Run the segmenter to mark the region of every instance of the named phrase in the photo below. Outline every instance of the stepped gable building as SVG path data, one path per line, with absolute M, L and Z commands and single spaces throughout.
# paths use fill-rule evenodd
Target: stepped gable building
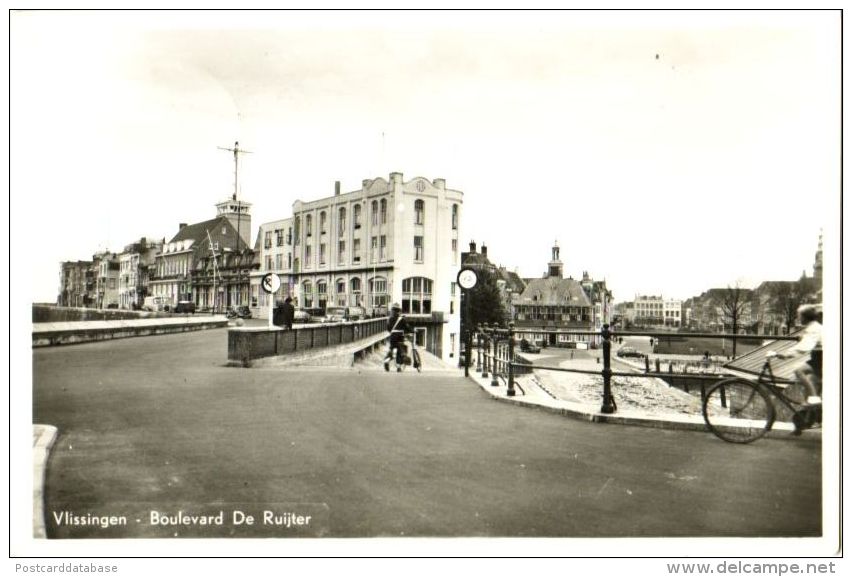
M 307 201 L 298 200 L 293 204 L 291 216 L 260 226 L 260 268 L 251 280 L 251 302 L 262 317 L 273 302 L 291 295 L 298 308 L 323 309 L 327 306 L 361 306 L 370 315 L 384 315 L 392 302 L 399 302 L 410 322 L 415 325 L 417 344 L 446 359 L 455 355 L 459 345 L 458 291 L 454 284 L 461 263 L 458 242 L 463 193 L 446 187 L 446 180 L 417 177 L 405 182 L 402 173 L 394 172 L 387 178 L 363 179 L 359 189 L 342 193 L 339 181 L 335 183 L 333 195 Z M 268 297 L 259 289 L 260 277 L 269 272 L 278 273 L 282 286 L 278 294 Z
M 180 223 L 178 231 L 163 247 L 155 262 L 155 274 L 149 282 L 151 295 L 163 297 L 172 307 L 180 300 L 193 301 L 199 309 L 211 309 L 222 310 L 227 307 L 249 304 L 249 290 L 250 276 L 254 262 L 254 252 L 250 246 L 251 217 L 249 212 L 250 204 L 233 198 L 217 204 L 217 216 L 209 220 L 192 224 Z
M 605 282 L 596 283 L 585 274 L 583 281 L 587 286 L 586 290 L 581 282 L 569 277 L 565 279 L 558 243 L 552 247 L 552 257 L 548 265 L 547 273 L 540 279 L 529 279 L 522 293 L 514 300 L 515 320 L 516 328 L 546 331 L 566 330 L 585 331 L 597 331 L 604 322 L 609 322 L 611 294 L 605 287 Z M 541 333 L 526 334 L 526 339 L 540 341 L 550 346 L 572 347 L 597 346 L 600 337 L 588 335 L 554 334 Z M 599 299 L 599 308 L 593 298 Z

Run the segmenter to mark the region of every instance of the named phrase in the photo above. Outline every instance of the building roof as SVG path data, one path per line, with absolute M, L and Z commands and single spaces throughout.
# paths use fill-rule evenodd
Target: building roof
M 549 277 L 540 279 L 532 279 L 526 286 L 518 301 L 519 304 L 534 304 L 542 306 L 591 306 L 589 299 L 579 282 L 571 278 L 566 279 L 555 277 Z
M 755 376 L 761 373 L 768 352 L 783 352 L 795 346 L 798 341 L 778 340 L 770 340 L 759 347 L 739 357 L 724 365 L 725 368 Z M 799 359 L 795 358 L 789 359 L 774 358 L 771 363 L 773 374 L 776 378 L 785 381 L 793 381 L 795 377 L 795 371 L 799 364 Z M 804 329 L 791 333 L 794 337 Z
M 206 239 L 207 231 L 210 230 L 212 235 L 214 230 L 220 225 L 230 224 L 226 216 L 220 216 L 213 219 L 189 225 L 183 226 L 173 238 L 168 242 L 175 242 L 185 240 L 192 240 L 197 242 L 203 239 Z

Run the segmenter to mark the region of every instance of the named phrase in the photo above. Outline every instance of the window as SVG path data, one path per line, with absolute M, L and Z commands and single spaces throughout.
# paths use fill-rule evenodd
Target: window
M 423 200 L 417 199 L 414 204 L 415 216 L 415 224 L 420 225 L 424 225 L 424 218 L 425 204 Z
M 312 216 L 310 215 L 306 215 L 305 220 L 305 236 L 308 237 L 312 235 Z
M 283 229 L 277 229 L 275 230 L 276 236 L 276 245 L 280 247 L 284 245 L 284 240 Z
M 296 217 L 294 221 L 294 227 L 295 245 L 299 245 L 300 243 L 300 217 Z
M 317 281 L 316 290 L 317 288 L 317 306 L 320 308 L 325 309 L 327 305 L 328 300 L 327 291 L 327 285 L 326 281 Z
M 371 205 L 371 223 L 374 227 L 379 224 L 378 219 L 378 202 L 374 200 Z
M 423 262 L 423 236 L 414 236 L 414 262 Z
M 360 239 L 353 239 L 353 263 L 360 263 L 361 259 L 360 250 Z
M 292 253 L 288 253 L 287 256 L 287 268 L 291 270 L 293 262 L 292 257 Z
M 338 212 L 338 235 L 343 236 L 346 231 L 346 209 L 343 207 L 341 207 Z
M 336 288 L 337 306 L 346 306 L 346 283 L 344 279 L 338 279 L 336 282 Z
M 361 204 L 355 204 L 353 208 L 353 225 L 354 229 L 359 229 L 361 226 Z
M 320 218 L 319 231 L 321 235 L 327 233 L 327 215 L 325 211 L 321 211 L 319 217 Z
M 264 237 L 264 248 L 268 249 L 272 247 L 272 232 L 270 231 L 266 231 Z
M 287 242 L 288 245 L 292 245 L 293 239 L 293 231 L 292 227 L 288 227 Z
M 456 239 L 452 239 L 451 245 L 452 243 L 453 264 L 457 264 L 458 256 L 458 240 Z
M 344 264 L 345 258 L 345 241 L 341 239 L 338 243 L 338 264 Z
M 326 245 L 325 243 L 321 243 L 319 249 L 320 247 L 319 258 L 319 264 L 321 265 L 325 265 L 326 263 Z
M 382 199 L 380 203 L 380 220 L 381 224 L 387 224 L 387 199 Z
M 351 306 L 361 306 L 361 279 L 357 277 L 350 279 Z
M 306 245 L 305 250 L 305 259 L 306 267 L 310 267 L 312 263 L 312 249 L 311 245 Z
M 414 314 L 431 314 L 432 288 L 433 281 L 424 277 L 410 277 L 402 280 L 402 312 Z
M 458 227 L 458 205 L 453 203 L 452 208 L 452 229 L 457 231 Z
M 387 293 L 387 280 L 383 277 L 376 277 L 369 280 L 371 304 L 372 307 L 386 307 L 389 302 L 389 296 Z
M 313 300 L 312 285 L 310 281 L 304 281 L 303 286 L 303 299 L 305 307 L 310 308 L 313 306 Z
M 451 282 L 451 292 L 450 290 L 451 297 L 455 297 L 456 295 L 456 291 L 457 283 L 453 282 Z
M 275 257 L 275 268 L 279 271 L 282 267 L 282 255 L 280 254 L 276 254 Z
M 377 260 L 378 237 L 374 236 L 371 238 L 370 257 L 370 263 L 375 263 Z
M 387 240 L 385 235 L 381 235 L 380 240 L 380 260 L 386 260 L 387 256 L 386 251 Z

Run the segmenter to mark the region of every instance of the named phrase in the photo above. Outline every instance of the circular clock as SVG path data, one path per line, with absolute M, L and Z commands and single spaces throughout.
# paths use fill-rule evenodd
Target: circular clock
M 271 273 L 267 273 L 262 279 L 261 284 L 262 288 L 266 293 L 271 294 L 275 292 L 280 288 L 281 284 L 280 279 L 277 274 Z
M 470 268 L 466 268 L 461 270 L 458 274 L 457 279 L 459 286 L 466 290 L 472 289 L 477 283 L 478 278 L 476 272 Z

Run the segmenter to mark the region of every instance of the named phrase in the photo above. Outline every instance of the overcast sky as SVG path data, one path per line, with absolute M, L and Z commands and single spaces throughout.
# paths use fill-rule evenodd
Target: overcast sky
M 171 238 L 180 222 L 198 222 L 215 216 L 214 204 L 233 192 L 232 155 L 219 149 L 237 141 L 251 152 L 242 163 L 240 198 L 252 202 L 253 237 L 259 224 L 289 216 L 293 201 L 331 196 L 336 179 L 345 191 L 359 189 L 362 180 L 402 172 L 406 181 L 416 176 L 446 179 L 448 187 L 465 192 L 461 242 L 487 243 L 491 260 L 530 277 L 544 273 L 554 239 L 560 242 L 566 275 L 605 279 L 619 302 L 646 293 L 686 299 L 712 287 L 796 278 L 811 268 L 821 228 L 831 253 L 838 230 L 840 191 L 840 25 L 838 12 L 676 12 L 274 13 L 154 13 L 36 12 L 11 15 L 11 196 L 13 245 L 27 238 L 33 301 L 55 301 L 60 261 L 86 259 L 102 248 L 118 251 L 141 236 Z

